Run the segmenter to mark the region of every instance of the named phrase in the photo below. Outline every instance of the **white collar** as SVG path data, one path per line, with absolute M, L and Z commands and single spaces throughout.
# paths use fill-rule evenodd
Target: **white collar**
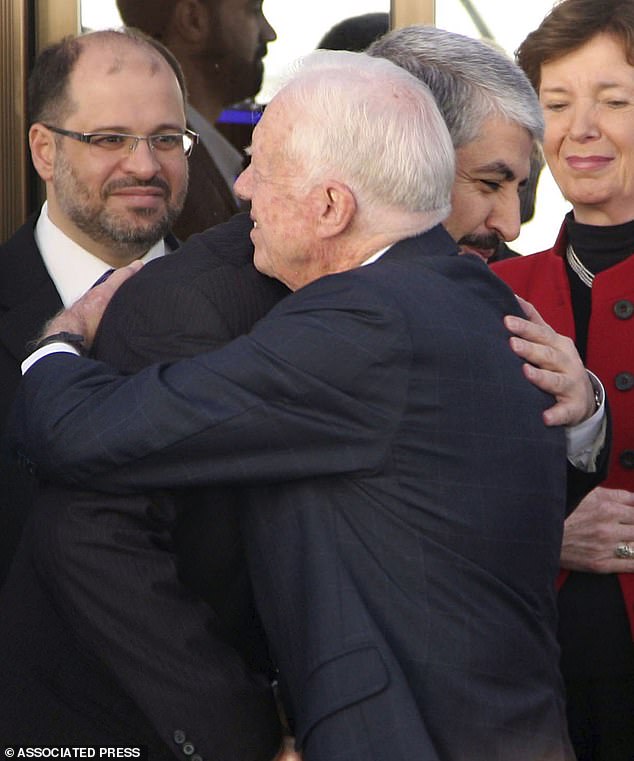
M 365 266 L 375 262 L 385 254 L 393 244 L 391 244 L 381 249 L 363 262 L 362 262 L 360 266 Z
M 49 219 L 46 201 L 43 206 L 34 231 L 35 239 L 46 268 L 60 296 L 64 307 L 68 307 L 92 286 L 98 278 L 111 269 L 109 265 L 80 246 L 70 238 Z M 141 258 L 144 263 L 165 254 L 165 245 L 162 238 Z

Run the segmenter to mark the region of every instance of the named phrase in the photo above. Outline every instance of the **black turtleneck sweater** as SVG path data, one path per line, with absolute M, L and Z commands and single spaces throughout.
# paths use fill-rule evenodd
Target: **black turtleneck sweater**
M 572 246 L 578 258 L 591 273 L 596 274 L 619 263 L 634 252 L 634 221 L 614 226 L 597 226 L 582 224 L 575 221 L 571 211 L 565 219 L 569 242 Z M 591 289 L 587 287 L 567 263 L 567 271 L 570 285 L 576 332 L 576 345 L 581 357 L 585 361 L 588 330 L 591 308 Z
M 617 576 L 574 572 L 561 589 L 559 596 L 560 626 L 560 641 L 562 645 L 562 671 L 567 679 L 634 674 L 634 651 L 627 617 Z M 565 220 L 568 239 L 578 258 L 587 270 L 595 274 L 617 264 L 634 252 L 634 221 L 614 226 L 596 226 L 577 223 L 570 211 Z M 589 324 L 591 313 L 591 291 L 567 263 L 575 325 L 577 349 L 585 363 Z

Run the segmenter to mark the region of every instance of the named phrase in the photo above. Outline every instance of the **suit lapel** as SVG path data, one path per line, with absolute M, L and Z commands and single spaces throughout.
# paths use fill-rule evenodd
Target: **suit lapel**
M 0 342 L 18 361 L 22 361 L 26 355 L 25 344 L 37 335 L 45 322 L 62 307 L 62 302 L 47 271 L 35 242 L 34 230 L 37 215 L 28 220 L 0 249 Z

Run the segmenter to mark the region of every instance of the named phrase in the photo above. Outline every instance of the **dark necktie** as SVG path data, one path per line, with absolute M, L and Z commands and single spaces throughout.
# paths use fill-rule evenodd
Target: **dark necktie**
M 106 271 L 95 281 L 91 287 L 92 288 L 93 288 L 101 284 L 107 280 L 110 275 L 114 272 L 114 268 L 111 268 Z

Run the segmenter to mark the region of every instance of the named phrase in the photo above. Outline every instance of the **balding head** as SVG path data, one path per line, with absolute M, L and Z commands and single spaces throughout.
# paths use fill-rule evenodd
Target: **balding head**
M 48 219 L 76 243 L 115 268 L 143 254 L 167 233 L 182 208 L 187 182 L 185 102 L 176 69 L 162 53 L 160 43 L 127 32 L 105 31 L 65 39 L 45 51 L 36 62 L 30 84 L 32 124 L 28 133 L 33 164 L 46 186 Z M 157 136 L 171 136 L 171 140 L 155 140 Z
M 111 58 L 111 66 L 120 65 L 124 57 L 132 52 L 146 59 L 151 70 L 155 72 L 167 63 L 176 78 L 183 95 L 183 102 L 186 98 L 186 87 L 182 71 L 176 59 L 163 45 L 132 30 L 107 30 L 76 36 L 69 36 L 46 48 L 37 58 L 29 79 L 28 92 L 28 110 L 30 122 L 60 121 L 74 108 L 69 92 L 69 81 L 83 53 L 88 50 L 99 49 L 115 54 Z

